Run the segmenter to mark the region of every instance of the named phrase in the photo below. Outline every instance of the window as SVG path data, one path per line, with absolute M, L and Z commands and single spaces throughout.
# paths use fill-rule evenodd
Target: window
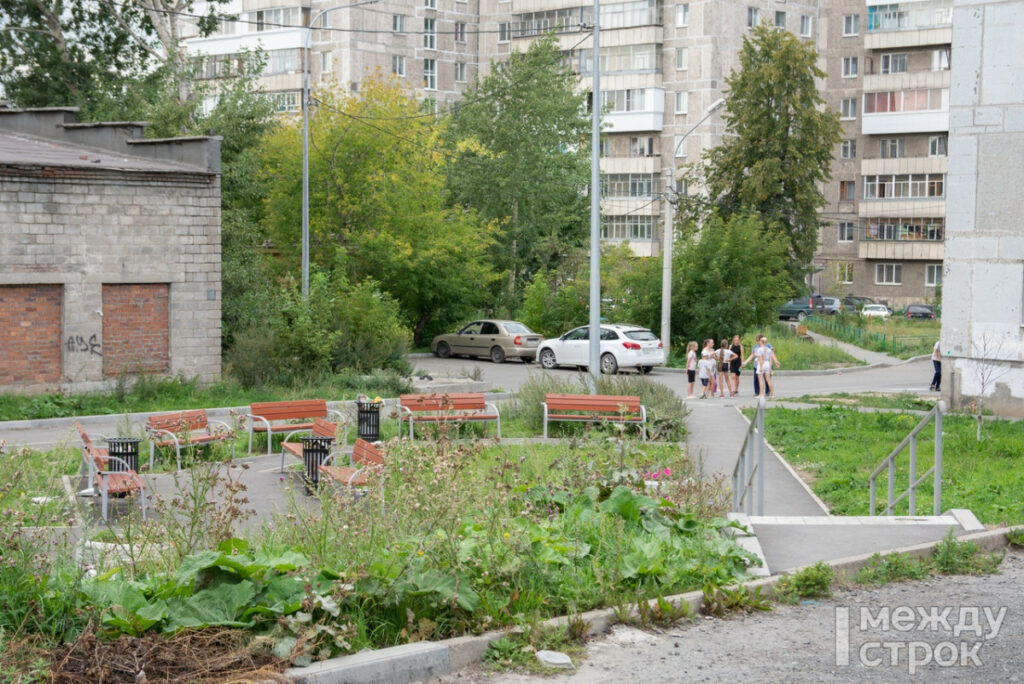
M 675 68 L 678 70 L 688 70 L 688 48 L 675 48 Z
M 944 186 L 945 174 L 885 174 L 864 176 L 864 199 L 944 198 Z
M 901 264 L 891 263 L 879 263 L 875 265 L 875 283 L 886 285 L 898 285 L 902 283 Z
M 658 189 L 657 176 L 648 172 L 647 174 L 609 174 L 602 177 L 602 196 L 612 198 L 651 198 Z
M 455 75 L 455 82 L 464 82 L 467 80 L 466 77 L 467 70 L 466 69 L 466 63 L 462 62 L 456 62 L 454 71 Z
M 841 101 L 841 119 L 855 119 L 857 116 L 857 98 L 843 98 Z
M 329 74 L 332 70 L 333 64 L 332 53 L 330 52 L 322 52 L 320 55 L 320 70 L 321 74 Z
M 426 18 L 424 21 L 424 27 L 423 44 L 424 48 L 433 50 L 436 49 L 436 40 L 437 36 L 436 31 L 436 19 L 430 18 Z
M 905 156 L 904 142 L 904 138 L 900 137 L 898 138 L 886 138 L 880 139 L 880 158 L 901 158 Z
M 394 55 L 392 57 L 392 73 L 403 78 L 406 74 L 406 59 L 404 56 Z
M 837 223 L 838 229 L 838 242 L 843 243 L 853 242 L 854 236 L 854 226 L 853 222 L 846 221 Z
M 687 3 L 676 5 L 675 11 L 676 27 L 687 27 L 689 23 L 689 4 Z
M 510 23 L 498 23 L 498 43 L 510 42 Z
M 907 70 L 907 53 L 892 53 L 881 55 L 880 73 L 885 74 L 905 73 Z
M 752 28 L 756 27 L 760 22 L 759 9 L 752 7 L 748 7 L 747 14 L 747 27 Z
M 424 77 L 423 81 L 425 90 L 437 90 L 436 65 L 436 59 L 424 59 Z
M 855 14 L 851 15 L 844 15 L 843 20 L 843 36 L 854 36 L 859 34 L 859 15 Z
M 436 9 L 436 0 L 424 0 L 424 7 L 428 8 L 429 9 Z
M 857 77 L 858 73 L 858 57 L 844 57 L 842 61 L 842 76 L 845 78 Z
M 688 111 L 688 92 L 684 91 L 675 93 L 675 114 L 686 114 Z
M 868 222 L 862 239 L 869 241 L 923 241 L 942 242 L 944 232 L 944 220 L 940 218 L 887 218 L 883 219 L 874 219 Z
M 852 159 L 856 158 L 856 140 L 851 139 L 847 140 L 843 140 L 841 144 L 841 158 L 846 159 Z
M 774 24 L 776 28 L 785 29 L 786 25 L 786 13 L 782 11 L 776 11 Z
M 937 135 L 929 137 L 929 157 L 942 157 L 947 156 L 947 135 Z
M 800 36 L 807 38 L 812 36 L 813 28 L 813 18 L 808 15 L 802 15 L 800 19 Z
M 607 47 L 601 49 L 601 66 L 602 74 L 619 73 L 654 73 L 660 71 L 660 50 L 658 45 L 650 43 Z M 593 71 L 593 49 L 581 49 L 579 53 L 579 74 L 584 75 L 591 75 Z
M 864 98 L 864 114 L 919 111 L 939 111 L 943 109 L 943 100 L 948 98 L 948 89 L 922 89 L 865 93 Z
M 925 277 L 925 283 L 926 287 L 936 287 L 942 284 L 942 264 L 926 264 Z
M 392 28 L 393 32 L 398 33 L 405 33 L 405 15 L 393 15 L 392 20 Z
M 654 137 L 630 137 L 630 157 L 649 157 L 654 156 Z
M 610 113 L 614 113 L 646 110 L 646 89 L 630 89 L 624 90 L 601 91 L 601 105 L 602 109 L 609 108 Z
M 611 152 L 611 142 L 607 136 L 600 139 L 600 157 L 606 157 L 610 156 Z
M 686 146 L 684 143 L 685 135 L 676 135 L 674 138 L 674 153 L 676 157 L 688 157 Z
M 846 284 L 851 284 L 853 281 L 853 264 L 849 262 L 836 262 L 836 279 L 839 283 Z
M 299 111 L 299 104 L 300 98 L 298 92 L 281 92 L 270 94 L 270 99 L 275 112 L 281 113 L 290 112 L 295 112 Z
M 616 240 L 651 240 L 653 231 L 653 216 L 626 215 L 624 216 L 602 216 L 601 238 Z
M 853 201 L 855 198 L 855 181 L 839 181 L 839 201 Z
M 297 71 L 299 67 L 298 55 L 298 51 L 294 49 L 279 49 L 266 51 L 266 64 L 263 71 L 263 75 L 272 74 L 279 74 Z
M 462 22 L 456 22 L 454 30 L 454 38 L 455 42 L 466 42 L 466 23 Z
M 288 8 L 281 8 L 261 10 L 249 14 L 250 20 L 255 21 L 255 30 L 259 32 L 279 29 L 283 27 L 308 24 L 308 9 L 304 10 L 298 6 Z
M 934 71 L 950 70 L 950 52 L 949 48 L 941 48 L 933 51 L 931 69 Z

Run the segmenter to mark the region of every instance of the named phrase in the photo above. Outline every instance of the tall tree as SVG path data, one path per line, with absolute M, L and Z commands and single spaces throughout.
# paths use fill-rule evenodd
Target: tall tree
M 508 275 L 508 290 L 515 298 L 516 288 L 540 269 L 556 267 L 567 246 L 582 244 L 585 238 L 588 213 L 585 191 L 589 183 L 589 153 L 584 143 L 590 127 L 584 96 L 576 92 L 578 82 L 551 35 L 536 40 L 525 53 L 513 54 L 507 61 L 494 64 L 491 73 L 468 90 L 462 103 L 453 111 L 449 140 L 457 151 L 448 168 L 448 185 L 453 202 L 476 209 L 484 219 L 502 221 L 506 236 L 494 248 L 494 263 Z
M 312 119 L 310 133 L 310 230 L 311 260 L 326 267 L 345 268 L 353 284 L 371 277 L 398 302 L 418 344 L 430 333 L 453 323 L 481 307 L 494 278 L 488 256 L 496 229 L 465 208 L 446 206 L 443 171 L 446 156 L 439 143 L 444 124 L 422 110 L 417 100 L 395 83 L 370 79 L 361 85 L 359 96 L 326 94 Z M 289 263 L 298 265 L 300 213 L 301 150 L 298 125 L 291 121 L 269 138 L 264 151 L 262 168 L 268 183 L 266 226 L 276 246 Z
M 826 76 L 816 65 L 817 55 L 812 45 L 786 32 L 761 24 L 743 39 L 739 68 L 726 79 L 726 133 L 721 144 L 705 154 L 704 180 L 709 202 L 724 218 L 751 211 L 759 214 L 767 230 L 780 232 L 787 237 L 794 279 L 800 282 L 816 248 L 819 225 L 818 211 L 825 203 L 819 185 L 830 179 L 833 152 L 841 134 L 837 114 L 823 103 L 814 81 Z

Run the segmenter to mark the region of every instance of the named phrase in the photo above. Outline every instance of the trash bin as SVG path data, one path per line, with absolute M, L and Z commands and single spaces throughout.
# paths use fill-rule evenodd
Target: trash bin
M 334 439 L 329 437 L 301 437 L 301 441 L 307 493 L 318 486 L 320 477 L 318 467 L 324 463 L 331 449 Z
M 132 437 L 114 437 L 105 439 L 107 444 L 110 456 L 119 459 L 127 464 L 127 470 L 138 472 L 139 446 L 141 439 Z M 124 472 L 126 466 L 119 461 L 112 459 L 108 462 L 107 469 L 112 472 Z
M 380 412 L 383 402 L 363 401 L 357 401 L 357 430 L 359 438 L 369 442 L 379 441 L 380 437 Z

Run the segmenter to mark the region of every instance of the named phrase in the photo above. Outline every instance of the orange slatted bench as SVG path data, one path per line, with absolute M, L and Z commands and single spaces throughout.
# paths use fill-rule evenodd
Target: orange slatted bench
M 253 433 L 268 433 L 268 455 L 272 455 L 272 434 L 312 430 L 316 418 L 326 419 L 333 414 L 341 422 L 342 416 L 340 412 L 326 408 L 326 400 L 318 399 L 314 400 L 303 400 L 253 403 L 247 416 L 248 420 L 249 443 L 248 452 L 252 452 Z
M 479 422 L 495 422 L 497 426 L 497 437 L 501 438 L 500 425 L 500 415 L 495 405 L 486 402 L 483 393 L 451 393 L 447 394 L 405 394 L 400 396 L 398 407 L 399 413 L 399 433 L 401 433 L 402 421 L 409 421 L 410 439 L 414 439 L 414 422 L 446 423 Z
M 382 466 L 385 460 L 376 446 L 361 439 L 356 439 L 351 459 L 352 467 L 330 465 L 326 464 L 319 466 L 319 471 L 324 475 L 342 484 L 349 486 L 366 486 L 368 482 L 365 471 L 365 467 Z
M 607 395 L 554 394 L 547 394 L 543 403 L 543 437 L 548 437 L 548 422 L 607 422 L 635 424 L 639 425 L 645 440 L 647 436 L 645 407 L 640 403 L 640 396 Z
M 309 432 L 312 437 L 330 438 L 336 440 L 339 424 L 320 418 L 316 418 L 310 430 L 299 429 L 286 436 L 282 446 L 281 470 L 283 473 L 284 467 L 285 454 L 290 454 L 302 460 L 303 446 L 301 442 L 292 442 L 288 440 L 295 434 L 299 432 Z M 347 444 L 347 425 L 343 437 L 341 444 Z
M 198 409 L 154 415 L 148 417 L 145 430 L 150 442 L 150 462 L 149 467 L 152 472 L 155 449 L 159 447 L 174 447 L 177 461 L 177 468 L 181 470 L 181 450 L 183 445 L 193 445 L 197 446 L 225 441 L 231 441 L 233 459 L 235 454 L 235 432 L 226 422 L 209 420 L 206 409 Z
M 102 517 L 105 522 L 108 517 L 108 502 L 111 495 L 123 495 L 135 492 L 140 494 L 141 501 L 142 519 L 146 520 L 146 511 L 145 484 L 134 470 L 129 470 L 126 462 L 114 456 L 110 456 L 107 449 L 99 449 L 93 446 L 90 440 L 83 444 L 83 456 L 91 473 L 93 486 L 100 492 L 102 504 Z M 124 470 L 118 471 L 107 470 L 111 463 L 117 463 Z

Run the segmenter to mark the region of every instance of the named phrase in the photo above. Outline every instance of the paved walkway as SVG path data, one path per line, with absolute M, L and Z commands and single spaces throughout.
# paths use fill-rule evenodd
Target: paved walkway
M 837 348 L 858 359 L 870 365 L 894 365 L 899 363 L 903 363 L 904 360 L 889 355 L 885 353 L 870 351 L 845 342 L 833 339 L 820 334 L 808 331 L 808 335 L 814 340 L 816 344 L 827 345 Z

